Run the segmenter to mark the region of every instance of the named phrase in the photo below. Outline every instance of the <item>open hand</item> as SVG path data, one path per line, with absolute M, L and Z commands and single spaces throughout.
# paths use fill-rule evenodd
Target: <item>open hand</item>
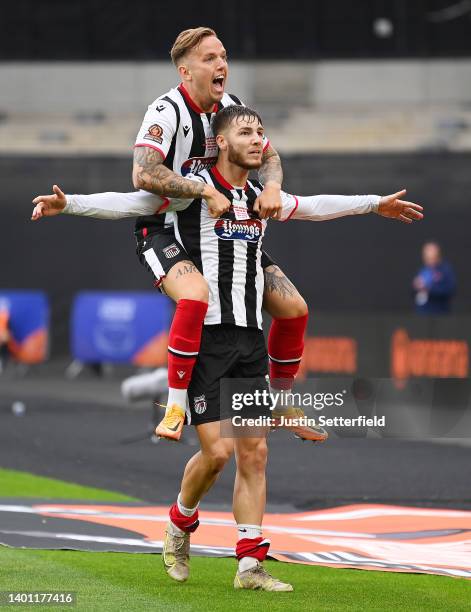
M 396 193 L 387 196 L 383 196 L 380 201 L 377 213 L 382 216 L 396 219 L 405 223 L 411 223 L 415 220 L 419 220 L 423 219 L 423 207 L 417 204 L 399 199 L 406 194 L 406 188 Z
M 32 221 L 36 221 L 44 217 L 54 216 L 60 214 L 64 209 L 67 203 L 65 195 L 57 185 L 53 185 L 53 194 L 49 195 L 41 195 L 33 199 L 33 203 L 35 206 L 31 218 Z

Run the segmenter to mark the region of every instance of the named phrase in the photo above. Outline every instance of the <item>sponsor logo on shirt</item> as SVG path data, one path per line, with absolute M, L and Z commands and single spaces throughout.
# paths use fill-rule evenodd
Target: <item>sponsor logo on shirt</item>
M 174 243 L 163 249 L 163 252 L 166 258 L 170 259 L 176 256 L 180 253 L 180 248 L 179 250 L 178 246 Z
M 209 170 L 213 166 L 214 166 L 217 160 L 217 157 L 195 157 L 189 159 L 185 161 L 181 167 L 181 174 L 183 177 L 191 173 L 196 174 L 204 170 Z
M 160 144 L 163 142 L 162 136 L 163 132 L 163 131 L 162 127 L 157 124 L 152 124 L 149 128 L 147 133 L 145 134 L 144 139 L 146 139 L 151 140 Z
M 207 408 L 207 404 L 206 400 L 205 395 L 201 395 L 203 396 L 194 397 L 194 409 L 197 414 L 201 414 L 205 412 Z
M 263 231 L 262 222 L 257 219 L 252 219 L 237 221 L 229 219 L 218 219 L 214 226 L 214 231 L 219 238 L 223 240 L 243 240 L 251 242 L 258 242 L 262 235 Z

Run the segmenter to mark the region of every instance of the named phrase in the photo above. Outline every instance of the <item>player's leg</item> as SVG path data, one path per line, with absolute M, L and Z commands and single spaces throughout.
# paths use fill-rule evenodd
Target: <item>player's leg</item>
M 182 481 L 180 497 L 184 506 L 192 508 L 196 507 L 201 499 L 212 486 L 217 479 L 228 459 L 232 456 L 234 448 L 234 442 L 232 438 L 221 438 L 220 433 L 221 428 L 219 420 L 195 426 L 200 444 L 200 450 L 187 462 Z
M 179 497 L 170 510 L 170 520 L 166 532 L 163 559 L 165 568 L 170 577 L 179 581 L 187 580 L 189 572 L 189 547 L 190 533 L 198 527 L 198 503 L 214 483 L 233 451 L 233 438 L 221 438 L 220 384 L 220 380 L 230 372 L 238 355 L 233 331 L 221 326 L 206 326 L 203 330 L 200 355 L 193 373 L 192 379 L 188 392 L 191 422 L 196 428 L 200 443 L 200 450 L 188 462 L 184 472 Z
M 272 261 L 265 251 L 262 255 L 262 264 L 264 268 L 265 283 L 263 307 L 272 317 L 268 340 L 269 367 L 270 385 L 272 390 L 277 393 L 290 392 L 299 369 L 304 349 L 304 337 L 308 319 L 308 306 L 296 288 L 279 267 Z M 296 426 L 292 430 L 301 438 L 319 442 L 327 439 L 327 434 L 323 429 L 306 426 Z M 282 411 L 275 410 L 273 416 L 278 417 L 301 418 L 305 413 L 299 408 L 286 408 Z
M 261 565 L 267 554 L 270 542 L 262 536 L 262 524 L 266 501 L 266 468 L 268 451 L 266 439 L 269 429 L 260 427 L 246 427 L 235 440 L 236 475 L 234 487 L 233 509 L 238 531 L 238 539 L 236 547 L 236 554 L 238 561 L 238 569 L 234 581 L 234 588 L 239 589 L 260 589 L 270 591 L 293 591 L 292 586 L 273 577 Z M 240 332 L 239 346 L 241 347 L 241 357 L 233 372 L 233 377 L 249 379 L 251 388 L 266 392 L 267 355 L 264 337 L 261 330 L 248 329 Z M 257 408 L 251 416 L 270 416 L 269 406 Z
M 262 519 L 265 511 L 266 495 L 266 475 L 265 477 L 268 450 L 265 437 L 240 437 L 235 440 L 236 474 L 233 499 L 233 511 L 240 533 L 244 533 L 244 528 L 248 524 L 261 529 Z
M 268 347 L 270 374 L 273 388 L 277 390 L 292 388 L 294 379 L 299 369 L 304 347 L 304 338 L 308 317 L 308 306 L 296 288 L 279 267 L 264 251 L 262 257 L 262 265 L 264 269 L 264 278 L 265 282 L 263 306 L 272 318 L 268 341 Z
M 202 329 L 208 303 L 208 285 L 191 260 L 182 260 L 173 266 L 162 281 L 162 287 L 166 294 L 176 302 L 176 308 L 169 332 L 168 353 L 168 374 L 169 392 L 165 417 L 156 429 L 156 434 L 165 437 L 178 440 L 182 431 L 185 415 L 187 392 L 200 347 Z
M 196 426 L 201 448 L 187 463 L 182 481 L 180 492 L 175 503 L 171 508 L 169 515 L 170 519 L 166 529 L 163 551 L 163 560 L 165 569 L 168 575 L 175 580 L 181 582 L 186 581 L 189 576 L 190 535 L 198 526 L 198 506 L 200 501 L 216 480 L 233 452 L 233 440 L 228 438 L 224 439 L 220 438 L 220 422 L 210 422 Z
M 204 278 L 189 259 L 183 247 L 176 239 L 172 228 L 166 228 L 158 233 L 146 237 L 138 242 L 138 253 L 140 261 L 152 272 L 155 278 L 154 285 L 162 287 L 166 294 L 176 302 L 176 309 L 169 331 L 168 354 L 168 382 L 169 392 L 165 417 L 156 429 L 156 435 L 176 440 L 180 438 L 185 416 L 187 391 L 200 347 L 202 328 L 207 309 L 208 299 L 208 287 Z

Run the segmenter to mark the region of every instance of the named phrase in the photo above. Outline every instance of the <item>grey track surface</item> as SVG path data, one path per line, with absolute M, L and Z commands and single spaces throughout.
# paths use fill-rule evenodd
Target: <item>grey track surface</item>
M 185 461 L 198 449 L 195 432 L 186 427 L 184 443 L 151 442 L 148 435 L 152 413 L 151 402 L 128 405 L 120 398 L 118 375 L 101 380 L 86 377 L 73 381 L 64 380 L 61 368 L 40 369 L 21 379 L 5 376 L 0 377 L 0 467 L 22 470 L 83 484 L 122 492 L 146 501 L 168 503 L 175 499 Z M 421 442 L 386 439 L 331 439 L 323 445 L 299 442 L 286 432 L 278 432 L 269 438 L 268 503 L 270 509 L 304 509 L 349 503 L 374 502 L 443 507 L 471 508 L 471 446 L 462 441 Z M 206 505 L 217 504 L 219 509 L 230 508 L 234 469 L 232 461 L 206 498 Z M 14 400 L 22 400 L 26 406 L 26 414 L 20 418 L 12 414 L 11 405 Z M 141 438 L 130 443 L 132 437 Z

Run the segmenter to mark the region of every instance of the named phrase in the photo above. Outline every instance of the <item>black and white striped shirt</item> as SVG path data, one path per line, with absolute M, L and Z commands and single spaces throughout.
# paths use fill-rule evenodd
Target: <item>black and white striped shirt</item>
M 85 195 L 67 195 L 67 204 L 63 212 L 67 214 L 93 217 L 103 219 L 142 218 L 171 211 L 176 215 L 175 234 L 208 282 L 210 291 L 209 305 L 205 324 L 231 323 L 240 326 L 261 327 L 261 308 L 264 285 L 261 257 L 262 242 L 267 221 L 259 219 L 253 211 L 253 205 L 263 186 L 256 181 L 248 181 L 244 187 L 234 187 L 225 180 L 215 166 L 209 170 L 202 170 L 198 176 L 188 175 L 189 179 L 210 183 L 227 197 L 232 204 L 230 210 L 218 219 L 210 217 L 205 199 L 192 200 L 173 198 L 169 200 L 145 191 L 126 193 L 109 192 Z M 322 221 L 350 215 L 367 214 L 378 210 L 380 195 L 358 195 L 354 196 L 332 195 L 298 196 L 281 191 L 282 211 L 280 222 L 292 219 L 312 221 Z
M 213 186 L 227 197 L 231 203 L 230 210 L 217 219 L 211 218 L 205 200 L 198 199 L 193 201 L 189 207 L 177 213 L 175 221 L 175 234 L 198 269 L 203 274 L 209 285 L 209 304 L 205 324 L 231 324 L 239 326 L 262 328 L 262 304 L 264 285 L 264 277 L 261 262 L 262 243 L 267 221 L 259 219 L 253 208 L 256 199 L 263 189 L 262 185 L 256 181 L 249 180 L 244 187 L 233 187 L 222 176 L 214 166 L 209 170 L 202 170 L 197 177 Z
M 200 109 L 182 84 L 158 98 L 149 106 L 136 139 L 135 147 L 150 147 L 160 152 L 164 160 L 163 164 L 179 175 L 199 174 L 203 170 L 211 168 L 216 162 L 218 153 L 216 141 L 211 128 L 211 121 L 215 113 L 227 106 L 243 103 L 235 95 L 225 93 L 221 101 L 215 105 L 211 113 L 206 113 Z M 165 215 L 155 215 L 139 218 L 136 223 L 136 234 L 141 235 L 145 227 L 145 234 L 154 232 L 173 223 L 174 217 L 173 212 Z M 265 137 L 264 150 L 270 144 Z

